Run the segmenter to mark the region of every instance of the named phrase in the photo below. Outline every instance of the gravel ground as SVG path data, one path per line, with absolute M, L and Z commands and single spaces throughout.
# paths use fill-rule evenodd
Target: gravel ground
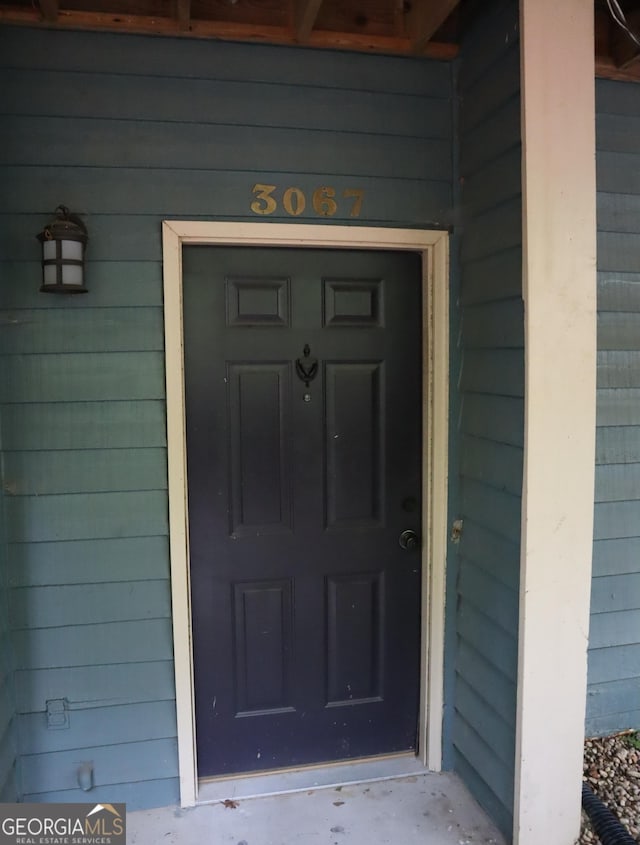
M 588 739 L 585 743 L 584 768 L 584 778 L 598 796 L 615 814 L 635 839 L 640 838 L 640 732 L 627 732 L 622 734 L 594 739 Z M 600 842 L 583 811 L 579 845 L 591 845 Z

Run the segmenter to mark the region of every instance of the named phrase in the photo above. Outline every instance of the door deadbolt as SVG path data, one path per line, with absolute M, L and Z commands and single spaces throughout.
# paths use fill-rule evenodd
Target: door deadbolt
M 417 549 L 420 544 L 420 540 L 416 532 L 410 529 L 405 529 L 400 535 L 399 540 L 399 544 L 404 550 L 409 551 Z

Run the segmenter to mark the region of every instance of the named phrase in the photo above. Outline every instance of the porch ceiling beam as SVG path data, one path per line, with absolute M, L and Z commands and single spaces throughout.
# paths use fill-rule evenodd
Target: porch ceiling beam
M 42 14 L 44 20 L 48 22 L 54 22 L 57 20 L 59 11 L 59 4 L 58 0 L 40 0 L 40 7 Z
M 440 27 L 459 4 L 461 0 L 416 0 L 409 15 L 408 24 L 412 42 L 412 53 L 421 53 Z
M 322 0 L 294 0 L 294 28 L 296 40 L 303 42 L 307 40 L 315 24 L 320 8 L 322 4 Z
M 191 0 L 176 0 L 176 18 L 178 22 L 178 26 L 181 31 L 188 31 L 191 23 Z

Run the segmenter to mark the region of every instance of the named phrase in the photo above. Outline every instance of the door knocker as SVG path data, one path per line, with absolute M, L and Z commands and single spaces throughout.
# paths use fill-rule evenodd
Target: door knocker
M 311 357 L 311 351 L 309 345 L 305 344 L 303 351 L 303 357 L 296 360 L 296 372 L 299 378 L 304 382 L 306 387 L 309 388 L 310 382 L 315 379 L 318 373 L 318 361 L 315 357 Z M 308 394 L 305 394 L 305 402 L 310 400 L 306 398 Z

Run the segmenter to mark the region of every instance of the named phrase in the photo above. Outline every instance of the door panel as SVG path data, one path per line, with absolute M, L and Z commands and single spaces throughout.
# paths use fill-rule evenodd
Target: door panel
M 420 530 L 421 456 L 421 324 L 420 259 L 408 253 L 243 248 L 186 247 L 183 253 L 185 366 L 189 519 L 198 763 L 200 776 L 266 769 L 415 749 L 418 714 L 420 634 L 420 553 L 401 550 L 398 539 L 404 529 Z

